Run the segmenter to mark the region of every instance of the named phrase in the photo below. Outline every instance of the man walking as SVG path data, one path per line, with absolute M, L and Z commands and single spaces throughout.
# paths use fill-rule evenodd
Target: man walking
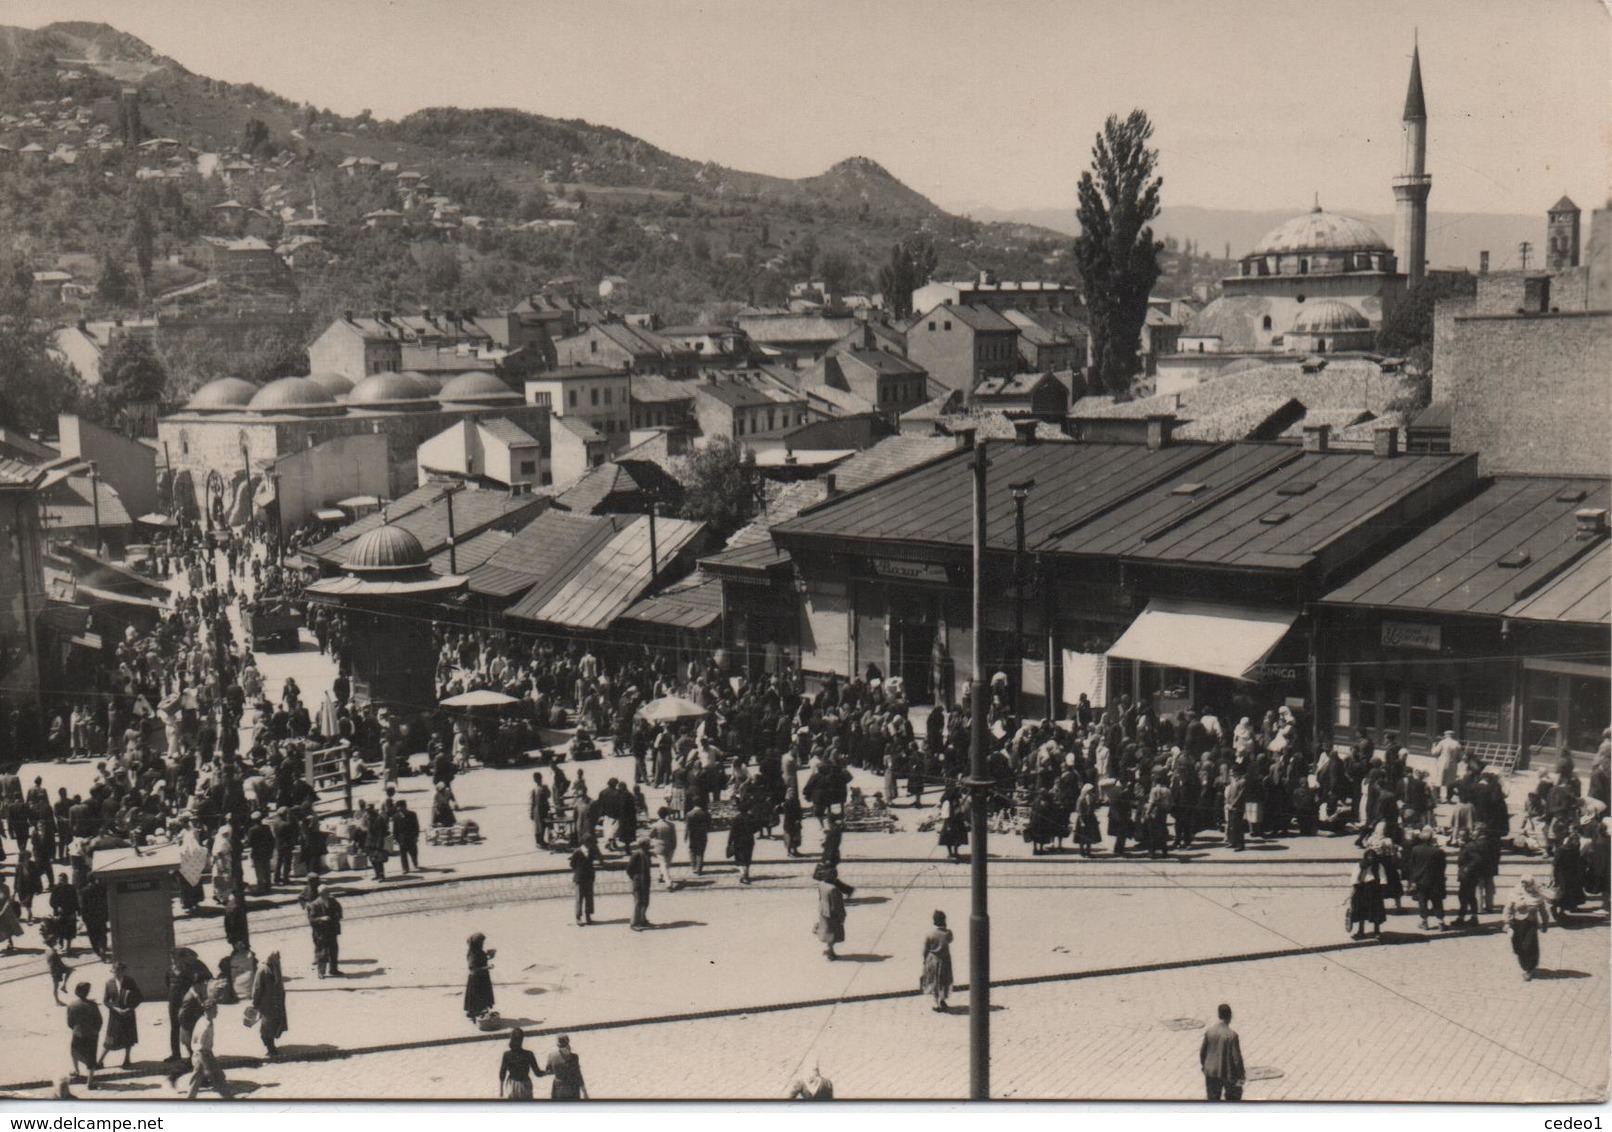
M 397 800 L 393 809 L 390 820 L 393 837 L 397 845 L 401 871 L 406 874 L 419 868 L 418 848 L 420 831 L 418 814 L 409 809 L 406 801 Z
M 670 810 L 663 805 L 658 811 L 658 818 L 651 826 L 648 833 L 654 852 L 655 860 L 661 882 L 670 892 L 675 886 L 670 874 L 670 867 L 674 858 L 677 846 L 677 833 L 675 827 L 669 819 Z
M 534 784 L 529 797 L 529 817 L 533 824 L 535 845 L 540 848 L 548 848 L 548 831 L 551 803 L 550 792 L 542 777 L 541 772 L 534 772 L 533 777 Z
M 570 862 L 575 899 L 575 919 L 578 926 L 593 924 L 595 868 L 591 855 L 586 846 L 580 846 L 571 853 Z
M 1207 1101 L 1241 1101 L 1245 1075 L 1239 1036 L 1230 1026 L 1232 1011 L 1228 1004 L 1220 1004 L 1217 1009 L 1218 1021 L 1206 1029 L 1200 1048 L 1200 1065 L 1205 1078 Z
M 632 886 L 633 898 L 633 911 L 630 927 L 635 931 L 646 930 L 651 926 L 647 918 L 651 889 L 651 871 L 649 842 L 647 837 L 634 842 L 627 864 L 626 870 Z
M 203 1085 L 211 1086 L 224 1101 L 234 1099 L 224 1073 L 214 1053 L 214 1041 L 218 1008 L 216 1000 L 210 996 L 206 999 L 203 1017 L 196 1024 L 192 1039 L 192 1074 L 186 1099 L 195 1100 Z M 170 1080 L 176 1083 L 177 1075 Z
M 339 940 L 342 911 L 339 901 L 330 893 L 321 891 L 319 876 L 310 874 L 307 881 L 307 889 L 302 899 L 312 933 L 318 977 L 322 979 L 328 976 L 339 977 Z

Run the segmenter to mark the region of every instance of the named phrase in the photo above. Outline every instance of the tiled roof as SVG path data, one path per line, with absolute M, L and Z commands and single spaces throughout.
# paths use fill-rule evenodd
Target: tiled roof
M 697 383 L 690 381 L 675 381 L 658 374 L 646 373 L 633 373 L 630 378 L 630 397 L 633 402 L 642 404 L 657 403 L 693 402 L 695 396 L 694 390 Z
M 507 445 L 516 447 L 538 445 L 539 441 L 519 426 L 504 418 L 484 418 L 476 422 L 479 428 Z
M 739 408 L 794 403 L 803 399 L 800 395 L 788 392 L 774 385 L 771 381 L 753 380 L 724 375 L 698 383 L 697 392 L 730 407 Z
M 629 521 L 626 517 L 586 515 L 548 509 L 523 527 L 481 564 L 468 570 L 469 588 L 473 593 L 503 599 L 529 589 L 544 579 L 567 579 L 580 563 L 587 560 Z
M 673 506 L 681 497 L 681 485 L 658 464 L 648 460 L 618 459 L 592 469 L 556 497 L 555 503 L 577 514 L 591 513 L 609 504 L 618 506 L 626 502 L 651 501 Z
M 1401 373 L 1384 373 L 1379 365 L 1368 358 L 1332 356 L 1326 369 L 1319 373 L 1304 373 L 1299 358 L 1269 361 L 1234 373 L 1221 372 L 1179 392 L 1117 403 L 1102 397 L 1079 398 L 1070 416 L 1078 418 L 1140 418 L 1162 414 L 1184 419 L 1215 413 L 1259 397 L 1295 398 L 1308 409 L 1361 409 L 1380 415 L 1392 404 L 1414 393 L 1414 380 Z
M 600 432 L 593 425 L 582 419 L 568 416 L 559 416 L 552 419 L 556 424 L 586 443 L 596 443 L 605 440 L 604 435 Z
M 911 325 L 931 320 L 938 315 L 953 319 L 978 332 L 1017 332 L 1017 327 L 1000 313 L 987 306 L 963 303 L 946 306 L 940 306 L 916 316 Z
M 855 320 L 850 318 L 829 318 L 820 316 L 766 315 L 741 315 L 738 320 L 739 326 L 754 342 L 785 345 L 794 344 L 833 343 L 855 327 Z
M 1020 397 L 1028 396 L 1045 380 L 1058 381 L 1050 374 L 1035 372 L 1025 372 L 1006 377 L 989 377 L 982 380 L 975 386 L 974 393 L 976 398 L 981 396 Z
M 513 537 L 509 532 L 493 529 L 486 529 L 466 539 L 457 539 L 452 556 L 446 548 L 430 556 L 429 561 L 434 573 L 445 575 L 451 572 L 463 575 L 482 564 L 506 545 Z
M 1252 439 L 1274 439 L 1273 433 L 1280 433 L 1288 421 L 1301 417 L 1305 407 L 1294 398 L 1272 397 L 1254 397 L 1238 405 L 1223 407 L 1215 412 L 1192 418 L 1174 432 L 1180 440 L 1216 442 Z
M 877 407 L 865 397 L 824 384 L 804 385 L 802 391 L 810 405 L 813 401 L 820 402 L 836 415 L 853 415 L 878 411 Z
M 663 570 L 706 529 L 703 523 L 663 518 L 656 522 L 655 563 L 651 562 L 650 518 L 636 517 L 549 594 L 547 586 L 536 587 L 508 610 L 508 616 L 587 631 L 606 629 L 654 583 L 653 566 Z
M 33 487 L 42 474 L 42 469 L 34 464 L 25 463 L 8 457 L 0 456 L 0 487 Z
M 1586 561 L 1595 544 L 1578 541 L 1574 512 L 1582 508 L 1612 508 L 1612 482 L 1602 479 L 1503 477 L 1493 480 L 1456 509 L 1325 597 L 1329 603 L 1472 615 L 1510 616 L 1513 607 L 1534 607 L 1531 616 L 1571 621 L 1575 604 L 1585 600 L 1593 610 L 1591 621 L 1605 620 L 1595 602 L 1596 588 L 1587 577 L 1569 581 L 1563 571 Z M 1548 598 L 1544 593 L 1557 581 L 1563 584 Z
M 910 437 L 896 436 L 886 438 L 838 465 L 835 471 L 836 488 L 841 491 L 849 492 L 889 478 L 931 461 L 941 459 L 957 450 L 957 442 L 947 437 Z
M 90 475 L 75 475 L 64 477 L 51 484 L 42 494 L 42 524 L 47 530 L 62 528 L 90 528 L 95 526 L 97 501 L 99 509 L 99 521 L 102 527 L 128 526 L 132 521 L 118 493 L 103 480 L 93 486 Z

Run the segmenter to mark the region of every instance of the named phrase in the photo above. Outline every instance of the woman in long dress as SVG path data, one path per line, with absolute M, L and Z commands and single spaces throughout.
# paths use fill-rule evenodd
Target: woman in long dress
M 1367 849 L 1360 863 L 1351 875 L 1352 886 L 1348 911 L 1348 925 L 1357 939 L 1363 936 L 1367 923 L 1371 924 L 1373 936 L 1380 936 L 1381 924 L 1386 920 L 1380 859 L 1375 849 Z
M 1548 929 L 1550 914 L 1545 896 L 1531 875 L 1525 874 L 1519 878 L 1517 888 L 1509 899 L 1504 911 L 1503 922 L 1511 938 L 1511 947 L 1521 969 L 1524 981 L 1531 981 L 1538 966 L 1540 955 L 1539 935 Z
M 947 786 L 941 800 L 938 814 L 940 825 L 939 844 L 947 850 L 949 860 L 960 861 L 959 848 L 967 842 L 968 835 L 966 818 L 960 788 L 954 783 Z
M 103 1000 L 107 1013 L 103 1047 L 100 1061 L 104 1064 L 107 1053 L 120 1050 L 124 1053 L 123 1068 L 129 1068 L 132 1048 L 139 1042 L 136 1011 L 143 1002 L 142 991 L 129 974 L 125 963 L 114 963 L 112 978 L 104 985 Z
M 1097 812 L 1096 785 L 1088 782 L 1082 786 L 1080 794 L 1075 804 L 1073 832 L 1082 856 L 1090 858 L 1092 846 L 1101 842 L 1101 830 Z
M 824 956 L 832 962 L 838 958 L 834 950 L 835 944 L 843 942 L 846 911 L 845 897 L 837 883 L 837 871 L 834 866 L 825 864 L 818 869 L 818 919 L 815 935 L 824 946 Z
M 479 932 L 471 935 L 467 941 L 467 954 L 468 974 L 463 1006 L 467 1018 L 477 1023 L 492 1010 L 494 1003 L 494 993 L 490 974 L 491 962 L 497 951 L 485 948 L 485 936 Z
M 0 939 L 3 939 L 5 953 L 10 953 L 15 949 L 14 939 L 24 934 L 19 914 L 20 905 L 10 892 L 4 882 L 0 880 Z
M 267 1056 L 272 1059 L 277 1053 L 276 1041 L 289 1030 L 286 1009 L 286 993 L 279 951 L 271 953 L 257 971 L 251 994 L 251 1005 L 257 1011 L 259 1034 Z
M 947 999 L 952 990 L 953 968 L 950 949 L 954 934 L 947 928 L 947 919 L 944 911 L 936 910 L 932 916 L 933 927 L 923 940 L 921 987 L 931 995 L 934 1001 L 933 1011 L 944 1013 L 949 1011 Z
M 518 1101 L 529 1101 L 533 1099 L 533 1076 L 544 1076 L 544 1070 L 538 1065 L 534 1053 L 524 1047 L 524 1031 L 515 1028 L 510 1035 L 508 1048 L 502 1056 L 499 1073 L 500 1096 L 505 1100 Z

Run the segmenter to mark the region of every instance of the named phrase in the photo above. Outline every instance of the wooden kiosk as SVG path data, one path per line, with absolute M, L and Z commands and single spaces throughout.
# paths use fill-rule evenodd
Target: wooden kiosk
M 171 951 L 174 946 L 173 887 L 171 875 L 179 871 L 180 847 L 175 844 L 142 849 L 124 848 L 100 850 L 93 855 L 91 873 L 102 882 L 107 893 L 111 951 L 115 962 L 126 963 L 130 974 L 149 1001 L 164 994 Z

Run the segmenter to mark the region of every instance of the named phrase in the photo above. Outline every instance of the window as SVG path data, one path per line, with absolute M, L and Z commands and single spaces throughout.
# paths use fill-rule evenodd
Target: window
M 589 344 L 590 348 L 590 353 L 597 354 L 598 350 L 598 344 L 597 340 L 590 340 Z
M 590 402 L 592 406 L 597 407 L 599 404 L 599 389 L 595 387 L 589 389 L 590 395 Z
M 1266 331 L 1270 331 L 1273 329 L 1273 325 L 1271 316 L 1267 315 L 1262 318 L 1262 329 Z
M 928 322 L 927 328 L 929 332 L 934 332 L 936 329 L 936 322 L 932 320 Z
M 608 405 L 612 404 L 612 390 L 607 387 L 604 391 L 604 404 Z
M 578 392 L 575 388 L 568 391 L 567 403 L 569 407 L 575 408 L 578 403 Z
M 740 436 L 744 436 L 744 418 L 736 414 L 734 420 L 735 435 Z
M 768 431 L 773 431 L 776 427 L 775 413 L 774 410 L 768 410 L 767 415 L 767 427 Z
M 520 462 L 519 469 L 521 475 L 526 476 L 531 476 L 536 474 L 536 461 L 532 460 L 524 460 Z
M 949 332 L 952 328 L 952 323 L 949 319 L 944 322 L 944 330 Z

